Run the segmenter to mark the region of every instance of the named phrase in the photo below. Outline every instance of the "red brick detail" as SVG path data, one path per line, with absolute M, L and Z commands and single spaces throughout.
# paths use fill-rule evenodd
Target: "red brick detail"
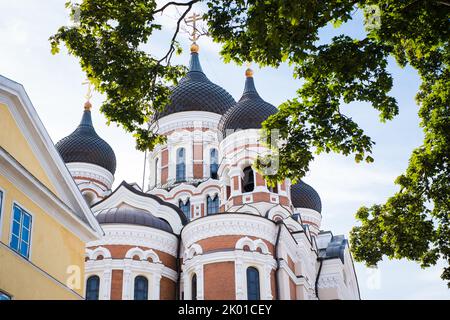
M 267 192 L 257 192 L 253 193 L 253 202 L 270 202 L 270 194 Z
M 160 300 L 175 300 L 176 296 L 176 283 L 170 279 L 165 277 L 161 277 L 160 288 Z
M 216 251 L 234 249 L 238 240 L 244 236 L 238 235 L 230 235 L 228 236 L 217 236 L 201 240 L 197 242 L 202 248 L 204 253 L 211 251 Z M 274 251 L 274 247 L 271 243 L 264 239 L 262 239 L 267 246 L 271 255 Z M 249 238 L 253 240 L 258 239 L 258 238 L 250 236 Z
M 168 177 L 168 167 L 166 167 L 161 169 L 161 183 L 163 184 L 167 183 Z
M 205 300 L 236 300 L 235 289 L 235 271 L 234 262 L 229 261 L 229 262 L 212 263 L 210 264 L 204 265 L 204 296 Z
M 271 287 L 272 299 L 275 300 L 277 299 L 276 281 L 276 274 L 274 269 L 271 273 Z
M 111 300 L 122 300 L 123 277 L 123 270 L 112 270 L 111 291 Z
M 168 177 L 168 170 L 169 156 L 167 148 L 166 148 L 161 151 L 161 183 L 163 184 L 167 183 Z
M 145 251 L 151 249 L 157 254 L 163 264 L 167 267 L 173 270 L 176 270 L 176 258 L 164 252 L 151 248 L 144 247 L 139 245 L 139 248 Z M 132 248 L 137 246 L 125 245 L 103 245 L 103 247 L 107 248 L 110 252 L 113 259 L 124 259 L 127 251 Z M 98 247 L 89 247 L 89 249 L 94 250 Z
M 234 191 L 238 191 L 239 190 L 240 178 L 241 177 L 235 176 L 233 178 L 232 176 L 233 182 L 233 189 Z
M 285 196 L 279 196 L 279 204 L 285 206 L 289 206 L 290 204 L 289 198 Z
M 166 148 L 161 151 L 161 167 L 164 167 L 168 165 L 168 156 L 169 158 L 168 149 Z
M 242 196 L 236 196 L 232 198 L 233 202 L 233 205 L 242 205 Z
M 260 173 L 256 172 L 254 172 L 255 176 L 256 187 L 257 186 L 265 186 L 265 181 L 263 177 Z
M 284 180 L 281 184 L 280 182 L 280 189 L 283 191 L 287 190 L 286 189 L 286 183 Z
M 201 163 L 194 163 L 193 166 L 193 170 L 194 178 L 197 179 L 202 179 L 203 177 L 203 164 Z

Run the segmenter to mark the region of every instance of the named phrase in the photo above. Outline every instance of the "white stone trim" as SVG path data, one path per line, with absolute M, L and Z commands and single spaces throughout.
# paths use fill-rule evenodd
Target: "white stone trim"
M 223 213 L 212 215 L 198 219 L 186 225 L 182 232 L 182 238 L 186 247 L 190 247 L 194 243 L 204 239 L 217 236 L 232 235 L 252 236 L 266 240 L 275 245 L 276 237 L 276 228 L 273 222 L 259 216 L 243 214 Z
M 244 246 L 248 245 L 251 251 L 255 251 L 259 248 L 263 254 L 270 254 L 269 250 L 267 246 L 263 240 L 259 239 L 257 239 L 253 240 L 247 237 L 242 237 L 244 238 L 239 239 L 236 244 L 235 247 L 236 249 L 243 250 Z
M 179 129 L 184 128 L 208 128 L 216 130 L 221 117 L 221 115 L 215 113 L 202 111 L 188 111 L 186 112 L 178 112 L 164 117 L 158 120 L 157 127 L 158 125 L 158 133 L 162 134 L 170 131 Z
M 107 170 L 99 166 L 94 164 L 86 163 L 75 162 L 73 163 L 67 163 L 66 165 L 70 172 L 73 177 L 77 176 L 85 178 L 89 178 L 97 180 L 105 184 L 108 189 L 110 189 L 114 181 L 114 176 Z
M 191 259 L 196 255 L 200 255 L 203 254 L 203 250 L 201 246 L 200 245 L 195 243 L 186 250 L 185 251 L 183 255 L 185 261 Z
M 104 224 L 103 227 L 105 235 L 102 239 L 87 243 L 87 247 L 110 245 L 130 245 L 147 247 L 167 253 L 175 257 L 177 253 L 177 244 L 178 240 L 176 236 L 167 232 L 152 228 L 132 225 L 112 224 Z
M 151 249 L 149 249 L 145 251 L 138 247 L 135 247 L 128 250 L 125 256 L 125 258 L 129 259 L 133 259 L 133 258 L 136 254 L 140 259 L 141 260 L 146 260 L 151 257 L 152 262 L 155 263 L 161 263 L 161 261 L 158 255 Z

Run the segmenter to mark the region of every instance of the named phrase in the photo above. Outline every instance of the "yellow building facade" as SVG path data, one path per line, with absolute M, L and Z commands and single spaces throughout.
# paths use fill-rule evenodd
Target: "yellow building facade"
M 83 299 L 85 294 L 84 275 L 85 243 L 99 238 L 103 232 L 86 203 L 40 120 L 25 91 L 20 84 L 0 76 L 0 299 Z

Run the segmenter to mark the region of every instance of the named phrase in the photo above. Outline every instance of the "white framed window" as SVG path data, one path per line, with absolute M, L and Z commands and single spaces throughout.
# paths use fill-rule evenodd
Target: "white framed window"
M 219 199 L 218 195 L 215 195 L 213 199 L 209 194 L 207 197 L 207 215 L 210 215 L 215 214 L 219 212 L 219 207 L 220 207 L 219 203 Z
M 10 242 L 10 248 L 17 252 L 24 258 L 29 259 L 31 246 L 32 219 L 32 215 L 17 204 L 15 202 L 13 205 L 12 224 Z
M 100 282 L 100 277 L 96 275 L 92 275 L 87 278 L 86 285 L 86 300 L 99 300 Z
M 134 300 L 148 300 L 148 292 L 149 284 L 148 279 L 144 276 L 140 275 L 134 278 Z

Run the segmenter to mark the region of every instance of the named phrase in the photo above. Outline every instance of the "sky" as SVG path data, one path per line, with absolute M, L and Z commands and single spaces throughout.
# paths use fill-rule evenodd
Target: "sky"
M 355 103 L 343 107 L 343 111 L 355 120 L 376 143 L 373 150 L 374 164 L 356 164 L 353 159 L 331 154 L 317 156 L 304 180 L 318 191 L 322 199 L 323 209 L 322 229 L 347 236 L 352 227 L 356 225 L 355 212 L 360 207 L 383 202 L 398 189 L 392 181 L 406 169 L 410 152 L 421 143 L 422 135 L 417 114 L 418 107 L 414 100 L 420 81 L 414 70 L 408 68 L 400 69 L 394 61 L 390 61 L 389 69 L 394 79 L 394 86 L 391 93 L 397 100 L 400 108 L 400 115 L 393 120 L 383 124 L 378 121 L 378 113 L 367 104 Z M 60 26 L 69 24 L 68 13 L 64 6 L 65 0 L 0 0 L 0 74 L 23 85 L 54 143 L 71 133 L 80 122 L 87 88 L 81 84 L 85 79 L 77 60 L 63 49 L 59 55 L 51 56 L 48 38 L 55 33 Z M 415 262 L 384 259 L 376 269 L 368 269 L 363 264 L 355 263 L 362 299 L 450 299 L 450 293 L 445 282 L 440 279 L 443 263 L 427 269 L 422 269 Z M 144 154 L 136 150 L 133 137 L 114 124 L 107 126 L 105 117 L 97 111 L 104 97 L 95 92 L 91 101 L 93 105 L 93 120 L 97 133 L 110 144 L 115 151 L 117 159 L 117 168 L 114 187 L 122 181 L 142 183 L 143 177 Z M 243 92 L 245 66 L 224 63 L 219 56 L 220 46 L 205 37 L 199 40 L 201 67 L 212 82 L 223 86 L 237 101 Z M 301 80 L 292 79 L 292 69 L 282 64 L 278 69 L 253 67 L 256 86 L 261 96 L 267 101 L 275 105 L 295 96 L 296 91 L 301 85 Z M 173 23 L 177 13 L 171 10 L 159 18 L 166 30 L 152 37 L 151 53 L 160 54 L 167 50 L 168 38 L 174 29 Z M 354 21 L 344 25 L 339 29 L 328 27 L 321 32 L 321 39 L 325 41 L 342 32 L 354 37 L 363 37 L 360 13 L 356 13 Z M 189 41 L 187 35 L 182 33 L 179 38 L 185 50 L 181 56 L 175 57 L 174 62 L 187 64 L 189 59 Z M 142 48 L 150 50 L 148 46 Z

